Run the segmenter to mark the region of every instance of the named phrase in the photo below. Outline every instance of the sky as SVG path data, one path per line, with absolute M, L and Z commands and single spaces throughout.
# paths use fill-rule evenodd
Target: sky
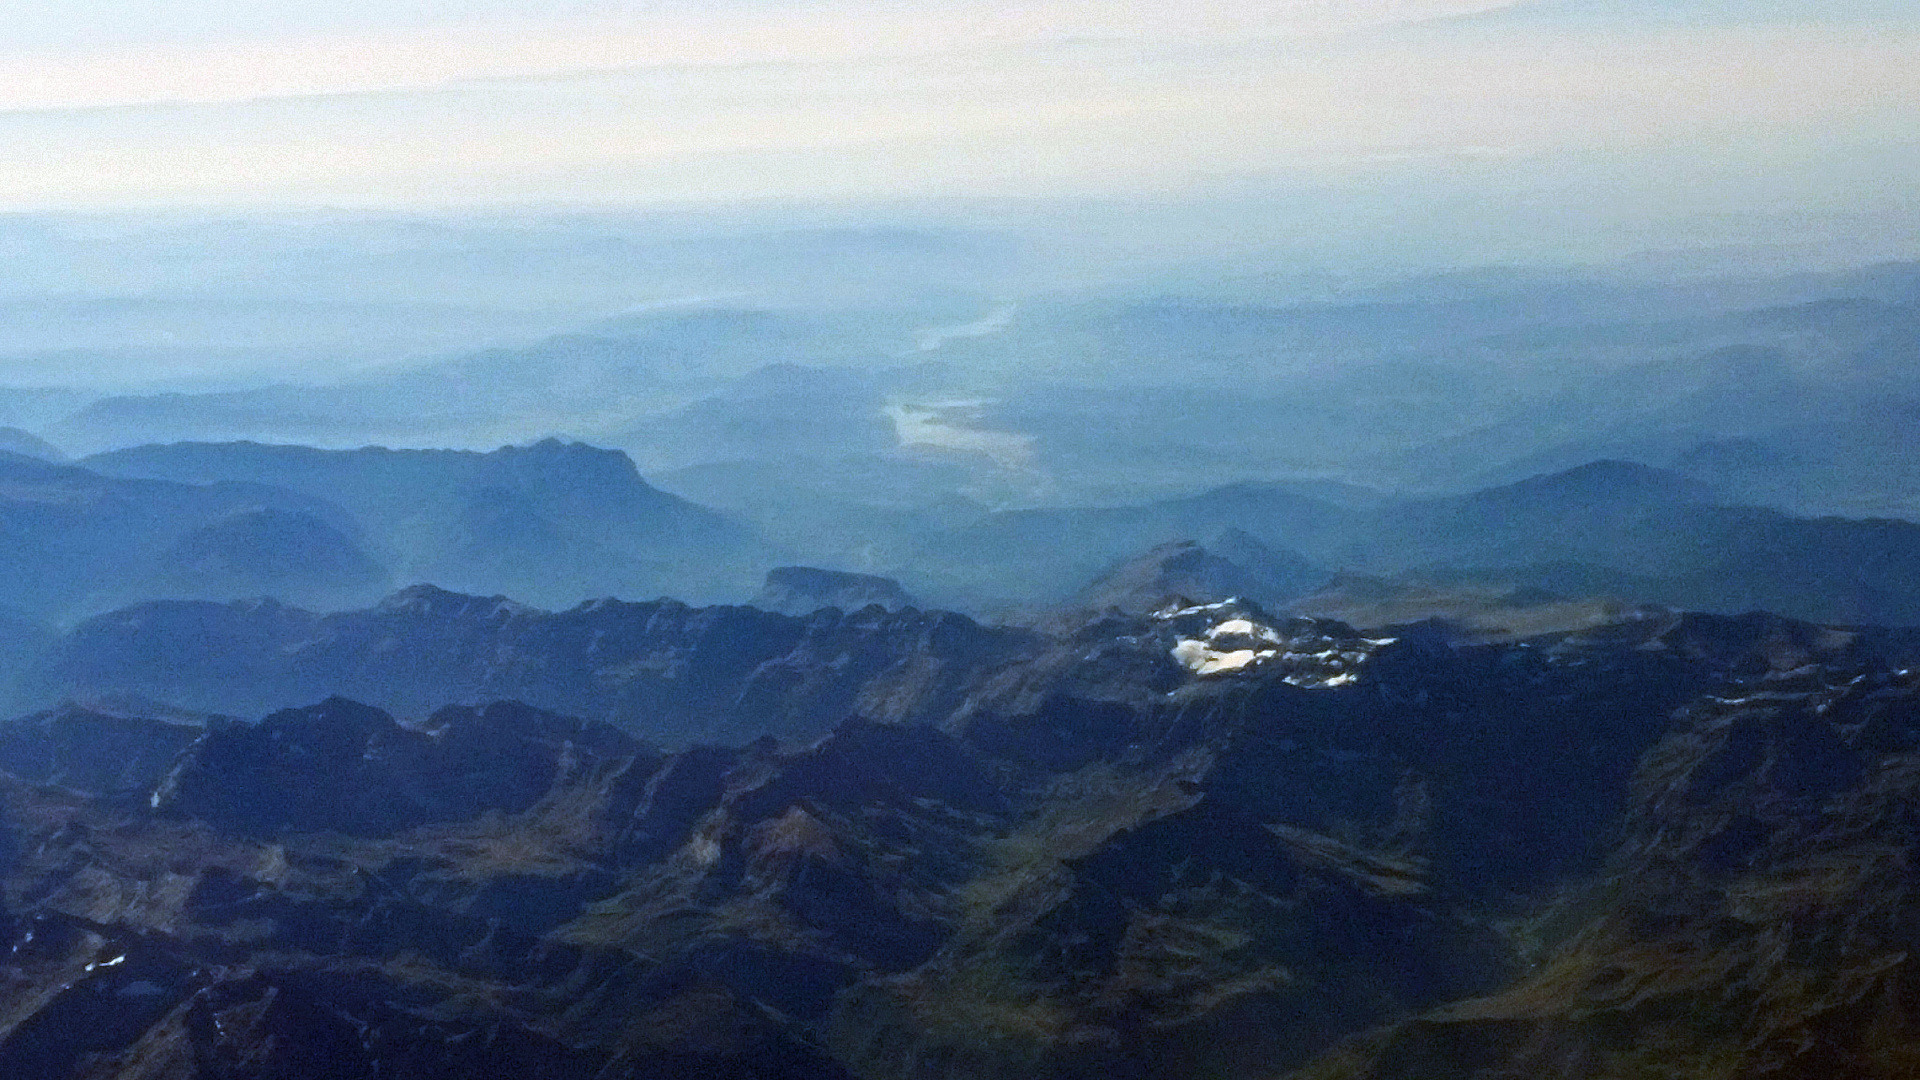
M 1899 0 L 566 0 L 548 5 L 472 0 L 5 0 L 0 34 L 0 303 L 110 295 L 425 301 L 535 311 L 705 295 L 671 274 L 642 288 L 634 265 L 542 259 L 542 221 L 572 237 L 571 212 L 596 210 L 583 251 L 623 228 L 768 231 L 881 224 L 1015 238 L 1029 281 L 993 280 L 1010 297 L 1036 282 L 1255 297 L 1325 275 L 1369 280 L 1492 264 L 1627 265 L 1721 275 L 1920 257 L 1920 2 Z M 54 304 L 56 314 L 11 312 L 7 342 L 147 340 L 137 311 L 126 326 Z M 487 238 L 435 241 L 433 270 L 407 253 L 418 213 L 464 216 Z M 218 375 L 264 363 L 255 350 L 195 358 Z M 346 337 L 370 356 L 402 348 L 357 323 Z M 388 318 L 395 339 L 432 335 L 405 312 Z M 278 315 L 243 323 L 247 333 L 281 329 Z M 38 211 L 65 215 L 43 232 Z
M 12 0 L 0 31 L 0 210 L 632 208 L 877 200 L 1117 200 L 1152 242 L 1278 250 L 1331 263 L 1466 265 L 1513 259 L 1583 259 L 1706 246 L 1824 250 L 1837 259 L 1911 258 L 1920 235 L 1920 5 L 1906 0 L 1049 0 L 580 0 L 541 8 L 490 0 Z
M 1750 200 L 1754 170 L 1779 166 L 1767 199 L 1806 189 L 1847 205 L 1911 206 L 1904 170 L 1920 105 L 1920 18 L 1891 0 L 1813 4 L 1800 0 L 1543 0 L 1510 7 L 1484 0 L 1052 0 L 1013 5 L 952 0 L 726 0 L 704 4 L 602 0 L 552 5 L 536 15 L 500 0 L 338 0 L 325 6 L 276 0 L 14 0 L 0 29 L 0 209 L 184 206 L 459 206 L 483 204 L 640 204 L 690 200 L 1127 195 L 1238 190 L 1249 184 L 1363 184 L 1385 176 L 1536 176 L 1605 196 L 1607 162 L 1675 160 L 1727 200 Z

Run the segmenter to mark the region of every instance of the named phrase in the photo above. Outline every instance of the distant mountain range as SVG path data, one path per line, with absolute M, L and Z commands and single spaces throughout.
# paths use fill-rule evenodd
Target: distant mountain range
M 1369 573 L 1461 574 L 1580 596 L 1598 595 L 1712 611 L 1771 610 L 1830 622 L 1911 625 L 1920 620 L 1920 525 L 1894 520 L 1808 519 L 1761 508 L 1721 505 L 1712 487 L 1677 473 L 1634 463 L 1603 461 L 1467 495 L 1340 505 L 1288 485 L 1237 484 L 1194 497 L 1126 508 L 1005 512 L 929 537 L 910 561 L 918 574 L 901 574 L 914 591 L 933 597 L 997 597 L 1008 603 L 1064 602 L 1076 587 L 1151 546 L 1236 530 L 1304 565 Z
M 26 617 L 51 619 L 104 610 L 140 597 L 187 595 L 222 597 L 275 594 L 296 602 L 323 605 L 360 601 L 389 587 L 387 575 L 363 550 L 359 525 L 338 506 L 316 497 L 257 482 L 232 481 L 204 484 L 108 477 L 86 469 L 0 453 L 0 572 L 7 581 L 0 606 Z
M 794 306 L 745 295 L 651 305 L 616 316 L 581 314 L 564 330 L 295 383 L 256 378 L 214 388 L 116 393 L 0 388 L 0 420 L 77 455 L 175 441 L 492 448 L 561 434 L 627 452 L 657 485 L 733 516 L 811 563 L 892 574 L 920 531 L 993 509 L 1137 505 L 1270 478 L 1337 478 L 1410 494 L 1460 493 L 1611 458 L 1673 469 L 1715 485 L 1727 500 L 1812 516 L 1920 518 L 1920 461 L 1904 440 L 1920 404 L 1911 358 L 1920 342 L 1920 270 L 1908 262 L 1837 272 L 1698 276 L 1623 266 L 1554 271 L 1498 268 L 1303 293 L 1238 281 L 1226 296 L 1176 287 L 997 299 L 938 291 L 871 305 Z M 965 412 L 943 441 L 899 418 Z M 942 336 L 939 327 L 973 325 L 978 333 Z
M 1693 474 L 1622 461 L 1600 461 L 1462 495 L 1411 499 L 1327 483 L 1238 483 L 1193 496 L 1131 506 L 845 516 L 837 527 L 867 533 L 860 571 L 896 580 L 897 593 L 813 581 L 785 600 L 763 592 L 767 605 L 797 612 L 815 592 L 821 606 L 905 606 L 909 592 L 933 605 L 995 616 L 1073 604 L 1135 608 L 1157 590 L 1170 594 L 1235 580 L 1244 596 L 1280 606 L 1342 573 L 1450 582 L 1724 612 L 1767 610 L 1837 624 L 1920 625 L 1920 525 L 1892 519 L 1811 518 L 1735 503 L 1697 474 L 1764 469 L 1764 450 L 1732 444 L 1693 457 Z M 360 607 L 406 582 L 562 609 L 594 597 L 672 597 L 694 603 L 740 602 L 756 596 L 767 570 L 811 555 L 820 574 L 851 574 L 837 541 L 812 551 L 770 544 L 731 517 L 653 488 L 621 452 L 553 440 L 489 452 L 318 449 L 248 443 L 163 445 L 111 452 L 68 465 L 0 454 L 0 518 L 12 540 L 0 550 L 15 583 L 0 605 L 29 620 L 64 621 L 142 600 L 273 598 L 292 606 L 328 611 Z M 1198 540 L 1218 565 L 1120 567 L 1156 546 Z
M 52 462 L 62 462 L 67 459 L 60 450 L 47 441 L 19 428 L 0 427 L 0 452 Z
M 267 597 L 323 610 L 365 606 L 403 582 L 432 582 L 483 593 L 507 593 L 560 607 L 599 596 L 680 596 L 698 601 L 743 598 L 778 559 L 777 551 L 725 516 L 654 489 L 619 452 L 549 441 L 485 454 L 444 451 L 330 451 L 259 444 L 176 444 L 123 451 L 67 466 L 0 451 L 0 570 L 8 576 L 0 607 L 28 620 L 67 621 L 142 599 Z
M 401 582 L 430 582 L 453 589 L 507 593 L 534 603 L 567 605 L 592 596 L 673 594 L 698 601 L 746 595 L 768 558 L 750 531 L 723 516 L 662 492 L 644 482 L 629 459 L 619 452 L 550 440 L 488 453 L 370 449 L 339 451 L 245 443 L 152 446 L 98 455 L 82 464 L 108 476 L 201 484 L 227 483 L 242 477 L 340 506 L 361 525 L 372 553 Z

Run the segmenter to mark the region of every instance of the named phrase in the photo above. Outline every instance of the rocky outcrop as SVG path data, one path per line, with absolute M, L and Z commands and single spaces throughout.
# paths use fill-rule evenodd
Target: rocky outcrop
M 916 605 L 914 599 L 892 578 L 798 566 L 771 569 L 761 590 L 750 602 L 752 607 L 801 617 L 826 608 L 857 611 L 870 605 L 878 605 L 891 613 Z

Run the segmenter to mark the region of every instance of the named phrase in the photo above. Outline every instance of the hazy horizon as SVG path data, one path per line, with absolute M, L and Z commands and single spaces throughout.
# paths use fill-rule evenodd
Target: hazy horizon
M 1920 108 L 1920 15 L 1893 4 L 1424 0 L 1227 0 L 1100 5 L 1062 0 L 1018 6 L 830 0 L 801 4 L 580 4 L 538 16 L 475 0 L 297 10 L 276 2 L 41 3 L 14 14 L 0 38 L 0 208 L 16 211 L 206 209 L 225 213 L 320 208 L 427 211 L 998 200 L 1101 200 L 1217 208 L 1224 236 L 1262 228 L 1284 240 L 1324 228 L 1328 245 L 1380 249 L 1391 264 L 1396 233 L 1417 249 L 1466 248 L 1452 266 L 1541 256 L 1556 247 L 1579 258 L 1657 247 L 1785 242 L 1869 245 L 1920 234 L 1910 183 L 1920 152 L 1910 119 Z
M 797 491 L 819 506 L 940 515 L 948 498 L 997 509 L 1177 496 L 1235 480 L 1330 479 L 1406 489 L 1457 489 L 1614 455 L 1663 467 L 1730 438 L 1764 439 L 1801 479 L 1767 488 L 1751 468 L 1726 483 L 1793 510 L 1920 514 L 1902 480 L 1876 478 L 1797 409 L 1820 394 L 1892 444 L 1920 232 L 1920 13 L 1884 0 L 1818 5 L 1802 0 L 1252 0 L 989 3 L 949 0 L 577 4 L 534 14 L 484 0 L 336 4 L 317 11 L 261 0 L 37 3 L 0 34 L 1 420 L 73 456 L 185 440 L 489 449 L 557 434 L 628 452 L 650 479 L 779 531 Z M 820 509 L 828 552 L 852 539 Z

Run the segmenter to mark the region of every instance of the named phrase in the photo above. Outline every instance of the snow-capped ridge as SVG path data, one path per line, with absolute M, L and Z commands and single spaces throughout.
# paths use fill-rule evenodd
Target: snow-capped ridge
M 1357 682 L 1358 672 L 1378 649 L 1394 643 L 1392 638 L 1369 639 L 1360 636 L 1349 627 L 1328 621 L 1298 618 L 1275 625 L 1259 607 L 1234 598 L 1223 601 L 1196 605 L 1178 602 L 1155 612 L 1152 618 L 1172 625 L 1178 635 L 1169 654 L 1196 677 L 1204 678 L 1243 673 L 1278 673 L 1288 684 L 1315 689 L 1336 688 Z

